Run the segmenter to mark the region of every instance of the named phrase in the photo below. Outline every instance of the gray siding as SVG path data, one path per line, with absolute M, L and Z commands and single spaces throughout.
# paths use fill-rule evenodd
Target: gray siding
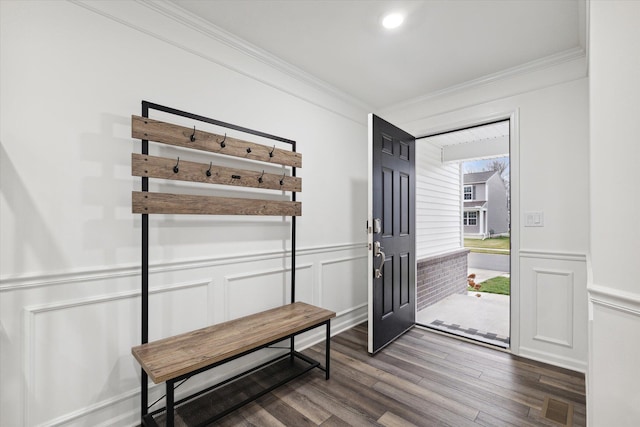
M 509 225 L 507 199 L 506 188 L 503 181 L 498 174 L 494 174 L 487 182 L 488 189 L 487 208 L 487 233 L 491 230 L 493 230 L 495 234 L 505 233 L 509 231 Z

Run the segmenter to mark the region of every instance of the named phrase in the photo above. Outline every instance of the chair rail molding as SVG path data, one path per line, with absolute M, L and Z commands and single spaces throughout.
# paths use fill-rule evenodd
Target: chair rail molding
M 27 274 L 14 277 L 8 276 L 0 278 L 0 293 L 25 288 L 34 288 L 65 284 L 92 282 L 116 278 L 129 277 L 135 277 L 140 275 L 140 264 L 117 266 L 106 268 L 99 268 L 40 274 Z M 164 262 L 157 262 L 150 265 L 150 273 L 162 273 L 243 263 L 251 263 L 259 261 L 271 260 L 290 256 L 291 250 L 280 250 L 218 256 L 203 258 L 195 258 L 178 261 Z M 312 255 L 353 250 L 366 250 L 366 242 L 348 243 L 311 246 L 297 249 L 298 256 Z
M 636 316 L 640 316 L 640 294 L 623 291 L 614 288 L 593 284 L 589 284 L 587 288 L 590 303 L 601 306 L 631 314 Z

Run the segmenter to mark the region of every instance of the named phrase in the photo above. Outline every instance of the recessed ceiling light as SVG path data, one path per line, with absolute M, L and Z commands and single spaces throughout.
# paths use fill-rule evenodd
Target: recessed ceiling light
M 382 24 L 383 26 L 388 29 L 393 29 L 398 27 L 402 24 L 404 20 L 404 16 L 402 14 L 398 13 L 391 13 L 383 17 Z

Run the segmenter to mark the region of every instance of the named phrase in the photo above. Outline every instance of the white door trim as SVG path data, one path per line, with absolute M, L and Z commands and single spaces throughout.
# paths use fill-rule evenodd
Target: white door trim
M 411 129 L 417 140 L 424 136 L 448 132 L 507 119 L 510 121 L 510 139 L 509 143 L 510 155 L 511 226 L 511 236 L 510 273 L 511 277 L 510 306 L 510 351 L 516 355 L 520 353 L 520 280 L 519 258 L 520 238 L 520 159 L 519 148 L 520 144 L 519 137 L 519 108 L 483 115 L 471 115 L 463 120 L 446 122 L 435 127 L 418 130 Z

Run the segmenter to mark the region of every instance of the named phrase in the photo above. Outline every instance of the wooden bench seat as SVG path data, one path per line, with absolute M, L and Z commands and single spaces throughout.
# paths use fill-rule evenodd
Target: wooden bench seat
M 175 405 L 181 402 L 174 402 L 174 386 L 175 382 L 288 338 L 291 338 L 290 355 L 311 364 L 305 370 L 294 374 L 277 384 L 265 389 L 261 392 L 240 402 L 211 418 L 211 422 L 310 369 L 317 367 L 325 371 L 325 378 L 329 380 L 330 344 L 330 319 L 335 317 L 335 312 L 300 302 L 293 303 L 219 324 L 133 347 L 131 352 L 147 374 L 156 384 L 166 382 L 166 404 L 165 427 L 174 427 Z M 293 347 L 293 337 L 298 334 L 323 325 L 326 327 L 325 358 L 325 368 L 321 367 L 319 363 L 295 351 Z M 143 413 L 142 421 L 144 426 L 158 426 L 153 417 L 154 413 L 148 414 Z M 280 360 L 281 356 L 263 365 Z
M 133 347 L 132 354 L 155 383 L 165 382 L 232 358 L 280 339 L 284 339 L 302 331 L 322 324 L 335 316 L 335 312 L 301 302 L 293 303 L 219 324 Z

